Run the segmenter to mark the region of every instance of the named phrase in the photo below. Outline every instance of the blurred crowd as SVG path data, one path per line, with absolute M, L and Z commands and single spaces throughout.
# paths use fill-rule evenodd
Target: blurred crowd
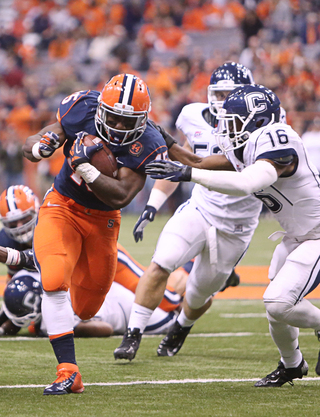
M 206 90 L 212 71 L 227 60 L 240 62 L 251 69 L 256 83 L 264 84 L 276 92 L 287 114 L 287 121 L 302 135 L 311 131 L 316 138 L 320 133 L 320 0 L 73 0 L 1 0 L 0 8 L 0 190 L 11 184 L 24 183 L 35 189 L 41 198 L 60 166 L 62 155 L 59 151 L 55 158 L 33 165 L 22 159 L 21 146 L 26 137 L 54 121 L 58 104 L 66 96 L 78 90 L 93 89 L 101 90 L 103 86 L 113 75 L 124 72 L 135 73 L 146 81 L 151 92 L 152 104 L 151 118 L 177 136 L 175 120 L 183 106 L 194 101 L 207 102 Z M 143 192 L 130 209 L 139 213 L 147 198 Z M 173 206 L 185 197 L 186 190 L 177 192 Z

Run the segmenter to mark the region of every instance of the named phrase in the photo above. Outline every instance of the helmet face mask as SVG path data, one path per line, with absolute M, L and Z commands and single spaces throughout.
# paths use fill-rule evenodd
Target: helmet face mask
M 18 272 L 19 276 L 13 277 L 8 283 L 4 292 L 3 305 L 3 309 L 7 317 L 18 327 L 27 327 L 32 323 L 37 324 L 41 319 L 41 310 L 42 290 L 40 282 L 39 282 L 30 275 L 24 275 Z
M 27 243 L 31 241 L 33 237 L 33 233 L 37 218 L 37 214 L 39 209 L 39 202 L 37 198 L 29 187 L 21 185 L 16 186 L 11 186 L 0 195 L 0 219 L 6 234 L 14 240 L 20 243 Z
M 217 117 L 218 123 L 218 127 L 216 137 L 219 147 L 225 152 L 238 149 L 244 146 L 246 142 L 249 138 L 251 133 L 260 128 L 279 121 L 280 115 L 280 101 L 276 95 L 270 90 L 260 85 L 246 85 L 236 89 L 230 93 L 224 103 L 223 107 L 219 112 Z
M 210 80 L 210 84 L 207 89 L 207 94 L 210 112 L 215 116 L 217 116 L 218 112 L 222 106 L 227 94 L 232 91 L 236 88 L 248 84 L 253 84 L 253 78 L 250 70 L 241 64 L 233 62 L 229 62 L 224 64 L 216 69 L 212 74 Z
M 128 145 L 139 139 L 146 129 L 148 114 L 151 109 L 151 102 L 147 86 L 142 80 L 135 76 L 130 74 L 121 74 L 112 78 L 105 86 L 98 100 L 98 105 L 95 117 L 95 124 L 100 136 L 109 143 L 115 146 L 121 146 Z

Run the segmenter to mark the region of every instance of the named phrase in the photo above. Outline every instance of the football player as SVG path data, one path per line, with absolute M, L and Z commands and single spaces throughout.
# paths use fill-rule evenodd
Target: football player
M 23 268 L 28 267 L 35 271 L 31 251 L 33 234 L 39 208 L 39 201 L 37 197 L 29 187 L 22 185 L 15 185 L 9 187 L 0 194 L 0 220 L 3 226 L 0 232 L 0 246 L 7 249 L 0 249 L 0 262 L 8 264 L 7 272 L 9 281 L 15 272 Z
M 194 322 L 210 307 L 212 294 L 224 288 L 228 277 L 232 278 L 235 274 L 231 274 L 235 266 L 245 254 L 257 224 L 262 205 L 260 201 L 251 196 L 227 196 L 198 185 L 193 189 L 191 198 L 177 209 L 174 215 L 168 222 L 160 235 L 152 261 L 139 283 L 127 331 L 120 346 L 114 353 L 115 359 L 133 359 L 138 349 L 142 334 L 153 311 L 161 300 L 169 274 L 190 259 L 195 257 L 195 263 L 188 280 L 188 288 L 181 313 L 166 338 L 159 346 L 157 352 L 159 356 L 173 356 L 179 351 Z M 186 140 L 184 147 L 202 158 L 214 154 L 222 163 L 220 168 L 233 169 L 233 167 L 219 151 L 216 140 L 217 113 L 228 93 L 239 86 L 254 83 L 250 70 L 238 63 L 229 62 L 216 69 L 212 74 L 208 88 L 208 103 L 195 103 L 185 106 L 177 119 L 176 126 L 184 133 Z M 134 229 L 134 234 L 136 241 L 143 238 L 143 229 L 147 223 L 153 220 L 157 211 L 168 197 L 175 189 L 177 184 L 169 184 L 159 181 L 153 189 L 148 202 Z
M 34 254 L 43 287 L 42 312 L 54 352 L 58 362 L 56 380 L 44 390 L 44 395 L 57 395 L 83 392 L 84 388 L 75 355 L 73 327 L 73 312 L 66 295 L 69 288 L 73 310 L 83 321 L 92 318 L 100 308 L 111 285 L 115 274 L 117 262 L 117 241 L 120 224 L 120 209 L 128 205 L 143 187 L 146 180 L 145 165 L 155 159 L 167 157 L 167 146 L 161 134 L 148 120 L 151 104 L 148 88 L 145 82 L 132 74 L 118 74 L 106 83 L 101 92 L 88 90 L 75 92 L 62 100 L 57 111 L 57 122 L 44 128 L 38 133 L 27 138 L 23 148 L 24 156 L 32 162 L 38 162 L 44 158 L 49 158 L 59 147 L 64 146 L 65 161 L 51 188 L 47 193 L 39 211 L 38 221 L 34 233 Z M 118 160 L 118 178 L 108 177 L 99 172 L 90 162 L 92 155 L 101 149 L 102 144 L 86 147 L 82 141 L 86 133 L 103 138 Z
M 269 277 L 271 281 L 263 295 L 271 335 L 280 352 L 280 360 L 277 368 L 254 385 L 258 387 L 279 387 L 288 382 L 292 385 L 294 379 L 304 377 L 308 372 L 308 365 L 300 351 L 298 337 L 300 328 L 312 328 L 319 336 L 320 324 L 320 310 L 304 298 L 320 283 L 320 265 L 319 261 L 320 245 L 320 190 L 319 173 L 311 161 L 300 137 L 290 126 L 279 122 L 280 112 L 280 102 L 275 93 L 261 85 L 239 87 L 228 95 L 218 116 L 219 122 L 217 138 L 223 151 L 231 166 L 235 167 L 237 172 L 209 171 L 215 164 L 213 156 L 207 158 L 203 165 L 204 169 L 196 169 L 172 162 L 162 165 L 150 166 L 147 172 L 151 173 L 153 178 L 169 179 L 171 181 L 192 181 L 205 187 L 228 195 L 241 196 L 253 194 L 266 205 L 279 222 L 284 231 L 275 233 L 270 237 L 274 240 L 282 236 L 282 241 L 275 249 L 269 269 Z M 320 353 L 315 371 L 320 376 Z M 189 297 L 187 284 L 187 302 L 193 304 L 193 299 Z
M 146 268 L 141 265 L 118 243 L 118 260 L 115 280 L 100 309 L 93 319 L 82 321 L 78 316 L 74 316 L 74 332 L 76 337 L 107 337 L 114 334 L 121 334 L 125 332 L 134 298 L 134 293 L 140 277 Z M 39 336 L 47 336 L 47 331 L 45 323 L 41 318 L 41 308 L 42 290 L 40 282 L 40 274 L 23 269 L 17 272 L 7 285 L 4 292 L 3 312 L 0 316 L 0 335 L 10 335 L 17 334 L 22 327 L 29 327 L 29 331 Z M 180 306 L 180 302 L 185 289 L 186 282 L 192 262 L 176 271 L 170 277 L 169 281 L 172 285 L 167 286 L 163 300 L 152 316 L 146 329 L 146 334 L 156 334 L 165 333 L 174 321 Z

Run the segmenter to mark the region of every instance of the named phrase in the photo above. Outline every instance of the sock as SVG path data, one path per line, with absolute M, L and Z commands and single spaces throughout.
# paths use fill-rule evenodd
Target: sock
M 71 363 L 76 365 L 75 352 L 74 341 L 74 337 L 73 332 L 72 332 L 59 337 L 56 337 L 50 340 L 56 357 L 59 363 L 59 364 L 64 363 Z
M 190 327 L 194 324 L 196 320 L 192 320 L 188 319 L 186 315 L 185 314 L 184 310 L 182 309 L 179 316 L 177 320 L 179 324 L 183 327 Z
M 128 326 L 128 328 L 132 330 L 136 328 L 140 329 L 140 333 L 143 333 L 154 310 L 149 309 L 145 307 L 135 303 L 133 303 L 132 307 L 129 321 Z

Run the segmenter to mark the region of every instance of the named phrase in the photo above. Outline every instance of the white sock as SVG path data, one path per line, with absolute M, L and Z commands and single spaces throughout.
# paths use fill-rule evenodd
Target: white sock
M 128 327 L 128 328 L 132 330 L 136 328 L 140 329 L 140 333 L 143 333 L 154 310 L 145 307 L 135 303 L 133 303 L 129 320 Z
M 45 292 L 44 290 L 43 295 L 41 312 L 42 310 L 42 317 L 45 326 L 47 330 L 48 335 L 53 335 L 65 333 L 73 331 L 74 325 L 74 313 L 72 309 L 70 300 L 68 298 L 67 292 L 63 291 L 53 292 Z
M 192 320 L 188 319 L 186 315 L 185 314 L 184 310 L 182 309 L 179 315 L 177 320 L 182 327 L 190 327 L 194 324 L 196 320 Z
M 274 320 L 271 316 L 267 314 L 269 322 L 269 330 L 273 340 L 278 348 L 281 358 L 281 360 L 286 368 L 293 368 L 298 367 L 302 360 L 302 354 L 299 348 L 299 340 L 298 342 L 299 329 L 278 321 Z

